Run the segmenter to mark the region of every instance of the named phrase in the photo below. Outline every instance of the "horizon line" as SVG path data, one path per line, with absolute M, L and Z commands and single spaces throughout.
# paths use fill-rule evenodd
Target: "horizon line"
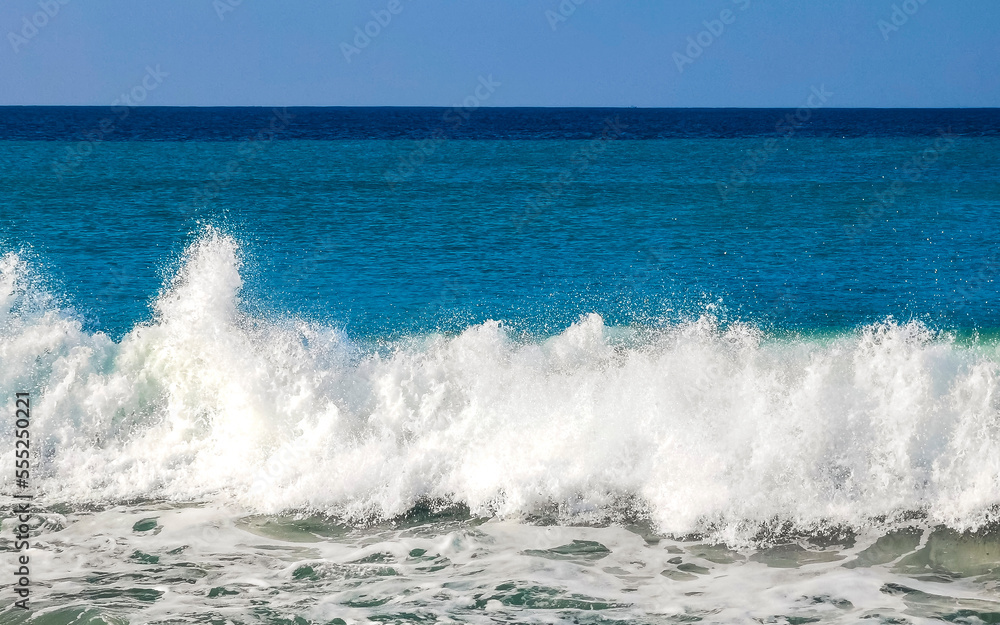
M 132 109 L 245 109 L 252 108 L 267 109 L 272 108 L 356 109 L 438 109 L 461 108 L 454 106 L 430 105 L 290 105 L 132 105 L 125 107 Z M 541 106 L 537 105 L 495 106 L 482 105 L 476 108 L 497 110 L 524 109 L 635 110 L 797 110 L 800 106 L 605 106 Z M 812 110 L 1000 110 L 1000 106 L 911 106 L 889 107 L 866 106 L 842 107 L 823 107 Z M 115 105 L 101 104 L 0 104 L 0 108 L 114 108 Z

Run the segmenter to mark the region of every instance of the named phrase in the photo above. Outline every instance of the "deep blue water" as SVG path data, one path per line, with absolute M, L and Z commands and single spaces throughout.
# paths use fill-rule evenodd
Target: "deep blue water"
M 897 137 L 936 136 L 942 129 L 963 136 L 1000 136 L 1000 112 L 996 109 L 775 109 L 499 108 L 369 107 L 293 107 L 274 109 L 263 107 L 0 107 L 0 140 L 74 141 L 92 139 L 107 141 L 240 141 L 270 127 L 277 117 L 275 138 L 281 140 L 424 139 L 442 134 L 453 139 L 494 140 L 587 139 L 597 137 L 608 119 L 621 119 L 621 138 L 646 140 L 673 138 L 737 138 L 773 136 L 777 126 L 794 126 L 797 137 Z
M 443 124 L 444 109 L 130 109 L 126 118 L 106 108 L 0 107 L 0 246 L 26 253 L 56 294 L 90 327 L 119 336 L 150 315 L 149 302 L 175 270 L 183 250 L 210 223 L 240 240 L 245 258 L 243 306 L 269 316 L 288 314 L 335 323 L 358 337 L 458 328 L 493 317 L 533 333 L 559 332 L 583 313 L 599 312 L 609 324 L 659 324 L 712 309 L 726 319 L 741 319 L 780 329 L 835 330 L 885 318 L 920 319 L 934 328 L 1000 329 L 997 272 L 1000 267 L 1000 113 L 996 110 L 818 110 L 789 125 L 788 110 L 488 109 L 470 112 L 461 124 Z

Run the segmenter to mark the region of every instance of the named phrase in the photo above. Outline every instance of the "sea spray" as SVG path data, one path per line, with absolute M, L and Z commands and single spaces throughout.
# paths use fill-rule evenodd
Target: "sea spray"
M 889 320 L 831 337 L 772 337 L 750 323 L 721 324 L 711 315 L 659 328 L 608 328 L 598 314 L 587 315 L 555 336 L 532 338 L 511 334 L 499 320 L 471 326 L 456 335 L 406 336 L 379 350 L 362 347 L 339 329 L 297 320 L 252 317 L 241 304 L 240 248 L 232 238 L 209 228 L 186 250 L 180 268 L 155 300 L 151 320 L 136 326 L 119 342 L 86 330 L 45 291 L 26 263 L 10 253 L 0 263 L 0 351 L 2 392 L 33 388 L 33 435 L 41 446 L 37 484 L 47 502 L 108 503 L 139 499 L 227 502 L 262 512 L 313 511 L 365 523 L 405 513 L 423 500 L 457 502 L 479 515 L 518 519 L 549 509 L 564 523 L 613 518 L 623 505 L 665 534 L 704 532 L 737 544 L 778 523 L 805 531 L 836 525 L 857 528 L 885 525 L 914 514 L 958 530 L 975 529 L 995 519 L 1000 490 L 1000 422 L 997 401 L 1000 355 L 992 342 L 962 344 L 919 323 Z M 0 435 L 11 445 L 12 428 L 6 423 Z

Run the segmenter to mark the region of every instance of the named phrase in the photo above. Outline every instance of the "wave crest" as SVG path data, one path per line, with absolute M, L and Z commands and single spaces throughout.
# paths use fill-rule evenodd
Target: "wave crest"
M 142 498 L 221 499 L 266 512 L 305 508 L 363 521 L 400 514 L 427 498 L 459 502 L 478 514 L 520 517 L 556 504 L 563 515 L 576 520 L 606 516 L 626 505 L 666 533 L 708 532 L 733 543 L 774 520 L 806 528 L 832 523 L 859 527 L 915 511 L 962 531 L 995 520 L 1000 490 L 999 358 L 994 344 L 962 345 L 917 323 L 882 322 L 832 337 L 773 338 L 751 324 L 720 325 L 711 315 L 665 328 L 608 328 L 598 314 L 587 315 L 555 337 L 531 340 L 513 336 L 496 320 L 467 328 L 455 337 L 435 334 L 398 340 L 389 351 L 363 349 L 337 329 L 298 321 L 252 318 L 240 310 L 240 249 L 233 239 L 210 229 L 186 251 L 181 268 L 154 303 L 154 321 L 137 326 L 117 344 L 102 333 L 87 333 L 33 283 L 27 264 L 11 253 L 0 260 L 0 387 L 6 394 L 33 388 L 33 441 L 40 446 L 41 488 L 50 501 L 89 502 Z M 11 424 L 5 421 L 2 444 L 12 445 Z

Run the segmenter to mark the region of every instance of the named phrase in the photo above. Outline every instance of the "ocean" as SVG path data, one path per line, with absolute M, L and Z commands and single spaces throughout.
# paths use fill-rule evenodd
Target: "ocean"
M 3 585 L 0 623 L 68 624 L 175 623 L 853 623 L 1000 622 L 1000 117 L 998 109 L 577 109 L 0 107 L 0 391 L 7 414 L 0 426 Z M 28 464 L 15 466 L 18 439 L 30 439 Z

